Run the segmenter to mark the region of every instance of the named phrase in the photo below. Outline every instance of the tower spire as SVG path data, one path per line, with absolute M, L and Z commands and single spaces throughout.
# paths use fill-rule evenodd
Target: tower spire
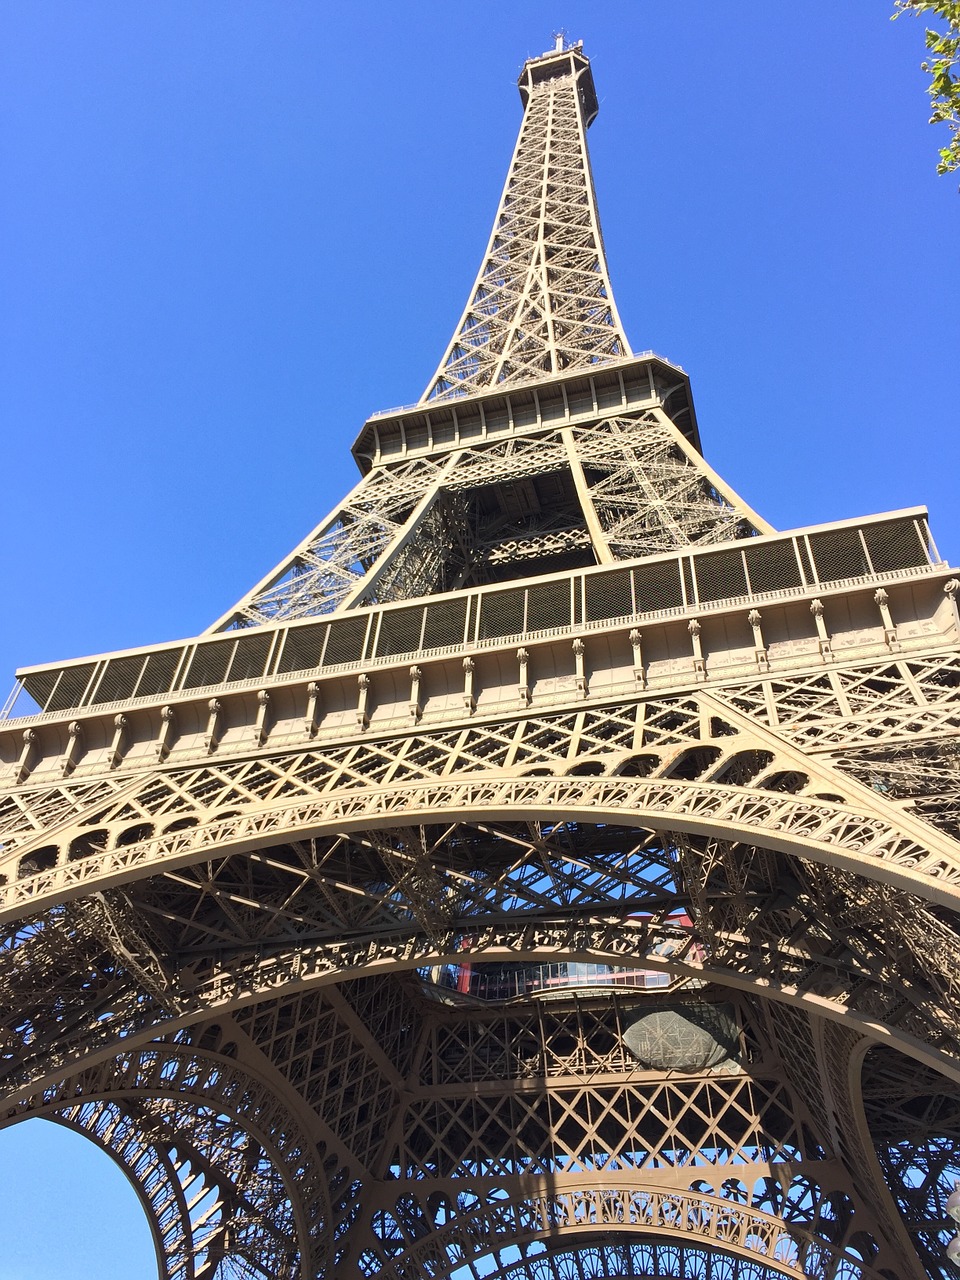
M 513 384 L 568 370 L 584 368 L 631 354 L 616 308 L 608 274 L 586 143 L 586 130 L 597 114 L 598 104 L 590 65 L 579 43 L 565 48 L 564 32 L 555 35 L 555 48 L 526 62 L 518 82 L 525 112 L 491 236 L 465 310 L 421 401 L 461 396 L 500 384 Z
M 518 82 L 525 113 L 489 244 L 463 316 L 435 375 L 417 405 L 376 415 L 366 423 L 353 449 L 365 478 L 285 559 L 210 627 L 212 631 L 253 626 L 605 564 L 773 532 L 702 459 L 688 380 L 683 370 L 648 352 L 633 358 L 612 298 L 586 144 L 586 130 L 599 109 L 592 73 L 580 43 L 569 45 L 561 31 L 555 48 L 526 62 Z

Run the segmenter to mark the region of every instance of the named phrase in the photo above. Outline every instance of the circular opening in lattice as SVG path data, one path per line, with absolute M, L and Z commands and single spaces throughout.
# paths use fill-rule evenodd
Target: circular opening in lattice
M 759 784 L 760 788 L 767 791 L 781 792 L 794 794 L 798 793 L 808 786 L 809 778 L 806 774 L 795 771 L 780 771 L 765 777 Z
M 628 758 L 620 764 L 616 770 L 617 776 L 630 777 L 648 777 L 660 766 L 660 758 L 654 755 L 637 755 Z
M 602 762 L 595 760 L 581 761 L 568 770 L 567 776 L 601 776 L 606 772 L 606 768 Z
M 197 826 L 198 820 L 194 817 L 182 817 L 171 822 L 165 829 L 165 833 L 174 833 L 178 831 L 185 830 Z
M 704 746 L 689 749 L 681 753 L 668 771 L 668 777 L 686 780 L 694 780 L 700 778 L 720 757 L 722 753 L 720 748 L 711 746 Z
M 101 853 L 105 850 L 109 833 L 105 830 L 101 829 L 89 832 L 83 832 L 72 840 L 69 847 L 68 856 L 70 860 L 77 860 Z
M 116 838 L 116 847 L 125 847 L 150 838 L 154 829 L 152 823 L 140 823 L 125 829 Z
M 735 785 L 746 786 L 774 761 L 774 753 L 758 750 L 737 752 L 715 776 L 715 781 Z
M 51 869 L 57 862 L 59 851 L 58 846 L 50 845 L 34 851 L 24 856 L 18 864 L 18 877 L 23 878 Z

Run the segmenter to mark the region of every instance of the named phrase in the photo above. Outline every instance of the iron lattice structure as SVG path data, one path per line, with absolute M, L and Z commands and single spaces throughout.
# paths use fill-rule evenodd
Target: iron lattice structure
M 419 405 L 369 419 L 353 449 L 364 477 L 340 507 L 211 630 L 190 641 L 22 670 L 21 685 L 40 710 L 0 722 L 2 1124 L 42 1115 L 88 1134 L 127 1169 L 153 1226 L 162 1280 L 237 1277 L 548 1280 L 952 1277 L 944 1201 L 960 1168 L 960 659 L 956 573 L 938 558 L 921 508 L 777 534 L 704 463 L 686 374 L 652 353 L 630 354 L 608 280 L 584 137 L 597 103 L 587 57 L 563 43 L 522 70 L 523 124 L 487 252 L 457 331 Z

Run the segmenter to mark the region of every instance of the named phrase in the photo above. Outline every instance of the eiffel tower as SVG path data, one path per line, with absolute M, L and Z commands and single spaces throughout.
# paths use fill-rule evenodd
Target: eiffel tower
M 548 1280 L 958 1277 L 948 1199 L 960 1170 L 960 631 L 957 573 L 938 557 L 922 508 L 776 533 L 704 462 L 687 374 L 653 352 L 630 352 L 608 278 L 585 140 L 598 103 L 587 56 L 561 39 L 519 77 L 524 116 L 490 240 L 456 332 L 418 404 L 369 418 L 353 447 L 362 478 L 337 509 L 224 617 L 193 639 L 21 670 L 19 690 L 37 709 L 0 720 L 1 1126 L 41 1115 L 90 1136 L 128 1172 L 152 1226 L 162 1279 Z

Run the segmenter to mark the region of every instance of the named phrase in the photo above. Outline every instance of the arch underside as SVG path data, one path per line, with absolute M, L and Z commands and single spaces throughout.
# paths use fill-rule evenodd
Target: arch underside
M 599 1240 L 589 1235 L 547 1243 L 541 1240 L 497 1248 L 453 1275 L 455 1280 L 575 1280 L 716 1280 L 771 1280 L 782 1273 L 753 1258 L 744 1258 L 701 1244 L 646 1238 L 607 1232 Z
M 234 1271 L 252 1274 L 261 1260 L 277 1278 L 299 1274 L 299 1243 L 291 1212 L 291 1197 L 280 1175 L 258 1145 L 235 1118 L 216 1115 L 209 1104 L 186 1099 L 122 1097 L 92 1097 L 67 1108 L 52 1110 L 48 1117 L 92 1139 L 124 1169 L 136 1189 L 152 1228 L 162 1280 L 211 1280 L 229 1254 Z M 248 1171 L 256 1166 L 255 1179 Z
M 806 1065 L 833 1103 L 822 1115 L 811 1114 L 803 1072 L 790 1080 L 798 1018 L 816 1043 L 829 1019 L 866 1045 L 879 1037 L 943 1069 L 958 1071 L 951 938 L 942 911 L 883 881 L 743 840 L 608 821 L 548 821 L 518 816 L 378 827 L 209 856 L 103 892 L 92 911 L 70 899 L 23 927 L 6 955 L 6 980 L 22 1016 L 8 1029 L 11 1120 L 41 1111 L 87 1127 L 107 1110 L 83 1099 L 111 1097 L 108 1110 L 162 1126 L 169 1184 L 178 1160 L 207 1171 L 210 1221 L 160 1227 L 171 1277 L 199 1280 L 217 1274 L 471 1275 L 489 1264 L 519 1278 L 547 1266 L 539 1244 L 574 1268 L 584 1230 L 609 1211 L 603 1229 L 645 1237 L 621 1243 L 630 1259 L 663 1254 L 664 1275 L 909 1275 L 904 1233 L 888 1230 L 892 1203 L 880 1177 L 866 1196 L 853 1171 L 864 1156 L 865 1118 L 855 1085 L 815 1047 Z M 223 1086 L 212 1080 L 188 1105 L 131 1086 L 128 1054 L 181 1055 L 216 1019 L 243 1062 L 285 1093 L 284 1106 L 306 1135 L 296 1150 L 321 1142 L 348 1191 L 335 1210 L 304 1202 L 302 1177 L 244 1173 L 240 1121 L 224 1123 Z M 740 1041 L 732 1064 L 656 1072 L 624 1051 L 624 1029 L 638 1011 L 734 1007 Z M 490 1209 L 546 1203 L 548 1184 L 558 1209 L 542 1211 L 525 1260 L 478 1261 L 503 1232 Z M 545 999 L 552 969 L 570 963 L 604 967 L 594 983 Z M 573 1058 L 547 1049 L 564 1031 L 543 1024 L 551 1006 L 582 1030 Z M 497 1194 L 461 1231 L 450 1224 L 470 1216 L 449 1195 L 486 1196 Z M 603 1208 L 573 1208 L 571 1199 L 600 1191 Z M 61 1014 L 68 1000 L 79 1015 L 68 1029 Z M 297 1233 L 282 1206 L 298 1205 Z M 431 1184 L 447 1205 L 421 1198 Z M 638 1211 L 658 1198 L 673 1209 Z

